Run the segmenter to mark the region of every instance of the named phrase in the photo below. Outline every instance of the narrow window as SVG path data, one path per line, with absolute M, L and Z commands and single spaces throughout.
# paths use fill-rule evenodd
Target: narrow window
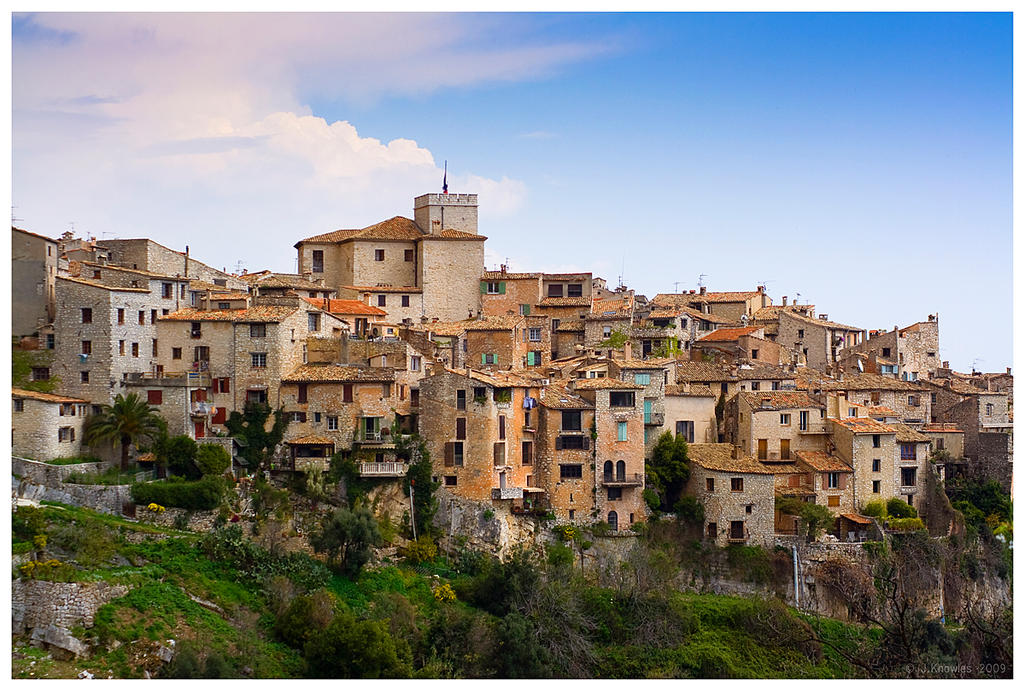
M 88 323 L 92 323 L 92 308 L 81 308 L 81 323 L 85 324 Z
M 375 261 L 382 262 L 385 257 L 383 249 L 375 249 Z
M 743 478 L 731 478 L 731 492 L 743 492 Z
M 404 249 L 404 259 L 406 262 L 410 262 L 414 261 L 414 250 L 410 249 Z

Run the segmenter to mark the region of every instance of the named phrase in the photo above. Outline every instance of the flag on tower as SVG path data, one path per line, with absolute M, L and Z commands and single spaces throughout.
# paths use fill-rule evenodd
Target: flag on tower
M 448 194 L 447 175 L 447 161 L 445 161 L 444 167 L 443 190 L 443 194 Z

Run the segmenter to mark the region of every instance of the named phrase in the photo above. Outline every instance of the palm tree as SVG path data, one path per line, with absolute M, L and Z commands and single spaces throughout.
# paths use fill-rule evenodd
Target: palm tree
M 156 411 L 134 393 L 124 396 L 118 394 L 115 398 L 113 405 L 104 405 L 100 413 L 89 418 L 86 423 L 85 440 L 90 446 L 107 442 L 119 442 L 121 446 L 121 469 L 127 471 L 129 446 L 144 441 L 152 441 L 166 428 L 166 424 Z

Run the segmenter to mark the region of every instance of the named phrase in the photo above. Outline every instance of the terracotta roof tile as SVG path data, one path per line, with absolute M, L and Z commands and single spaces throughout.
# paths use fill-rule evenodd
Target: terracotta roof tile
M 281 274 L 271 274 L 263 276 L 259 276 L 252 280 L 247 280 L 247 282 L 258 287 L 277 288 L 297 288 L 303 290 L 324 292 L 322 291 L 334 292 L 334 289 L 309 280 L 297 275 Z M 244 281 L 248 277 L 243 277 Z
M 356 367 L 352 366 L 303 364 L 281 379 L 282 382 L 387 382 L 394 381 L 395 377 L 394 369 L 386 367 Z
M 868 414 L 872 417 L 880 416 L 885 417 L 899 417 L 898 413 L 889 407 L 878 405 L 868 406 Z
M 896 430 L 896 442 L 921 443 L 929 442 L 930 438 L 907 425 L 903 423 L 898 422 L 894 423 L 886 423 Z
M 492 281 L 493 280 L 515 280 L 538 279 L 541 277 L 541 273 L 511 273 L 499 271 L 485 271 L 482 276 L 482 280 Z
M 561 320 L 555 332 L 580 332 L 585 330 L 584 322 L 581 320 Z
M 726 443 L 710 443 L 698 444 L 689 444 L 689 458 L 692 463 L 709 470 L 750 474 L 772 474 L 772 470 L 733 445 Z M 739 458 L 733 458 L 734 451 Z
M 662 369 L 677 362 L 674 358 L 650 358 L 645 360 L 640 359 L 618 360 L 612 360 L 622 369 Z
M 329 438 L 315 435 L 307 435 L 288 440 L 284 443 L 292 445 L 328 445 L 332 446 L 335 444 L 334 440 Z
M 368 305 L 358 300 L 334 299 L 326 300 L 322 298 L 304 298 L 305 301 L 318 308 L 337 315 L 353 315 L 386 316 L 388 312 L 378 307 Z
M 226 310 L 201 310 L 194 308 L 184 308 L 163 316 L 158 316 L 159 321 L 218 322 L 264 323 L 280 322 L 297 311 L 296 307 L 261 305 L 246 308 Z
M 146 293 L 151 291 L 147 288 L 134 288 L 109 285 L 84 279 L 58 275 L 57 279 L 106 290 L 113 292 L 123 292 Z
M 539 400 L 540 404 L 548 408 L 555 409 L 592 409 L 594 406 L 568 389 L 565 382 L 554 382 L 542 390 Z
M 819 472 L 853 472 L 853 468 L 840 458 L 821 451 L 795 451 L 794 455 L 812 469 Z
M 589 378 L 572 380 L 572 385 L 575 390 L 642 390 L 646 387 L 629 382 L 607 377 L 601 377 L 599 378 Z
M 840 381 L 833 380 L 824 382 L 821 388 L 828 391 L 873 390 L 912 391 L 916 392 L 928 390 L 926 386 L 920 383 L 906 381 L 871 373 L 864 373 L 845 377 Z
M 515 328 L 524 321 L 523 315 L 503 315 L 501 316 L 487 316 L 472 320 L 467 320 L 465 328 L 466 331 L 499 331 L 510 330 Z
M 859 327 L 846 325 L 821 319 L 818 317 L 812 318 L 799 313 L 787 311 L 780 313 L 780 319 L 784 315 L 806 324 L 812 324 L 825 327 L 851 331 L 865 331 Z
M 544 297 L 537 305 L 541 307 L 561 307 L 568 306 L 591 307 L 591 297 Z
M 680 361 L 676 366 L 676 377 L 677 381 L 715 382 L 727 381 L 736 381 L 737 377 L 731 374 L 729 370 L 709 363 Z
M 83 261 L 79 264 L 95 269 L 109 270 L 139 275 L 159 279 L 164 279 L 170 281 L 185 281 L 189 280 L 188 278 L 153 272 L 110 264 L 103 264 L 95 262 Z
M 669 385 L 665 386 L 665 396 L 671 396 L 708 397 L 716 398 L 716 395 L 709 386 L 700 384 L 691 384 L 688 391 L 681 386 L 677 385 Z
M 963 433 L 963 430 L 955 423 L 926 423 L 922 428 L 921 432 L 938 433 L 944 433 L 948 432 L 953 433 Z
M 412 241 L 423 238 L 424 234 L 413 220 L 399 216 L 359 229 L 349 229 L 337 230 L 303 239 L 296 243 L 296 247 L 304 243 L 328 243 L 343 242 L 351 240 L 403 240 Z
M 738 394 L 754 411 L 761 410 L 783 410 L 801 408 L 823 408 L 824 406 L 811 398 L 805 391 L 765 391 L 751 392 L 743 391 Z
M 488 238 L 478 234 L 461 231 L 453 229 L 444 229 L 438 233 L 423 235 L 418 239 L 425 240 L 469 240 L 484 241 Z
M 897 431 L 891 426 L 868 417 L 857 417 L 853 418 L 828 418 L 832 423 L 840 425 L 856 433 L 887 434 L 893 434 Z
M 88 403 L 87 400 L 59 395 L 16 388 L 11 388 L 12 397 L 32 399 L 52 403 Z
M 760 326 L 748 326 L 746 327 L 740 327 L 720 328 L 698 339 L 698 342 L 728 342 L 735 341 L 742 336 L 750 335 L 760 330 Z

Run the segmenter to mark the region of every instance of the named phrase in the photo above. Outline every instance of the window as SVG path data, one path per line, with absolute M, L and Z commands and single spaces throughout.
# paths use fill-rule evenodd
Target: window
M 885 348 L 882 348 L 882 357 L 888 358 L 891 357 L 891 349 L 887 347 L 883 347 Z
M 456 410 L 466 410 L 466 391 L 462 389 L 456 390 Z
M 519 304 L 519 314 L 527 317 L 530 313 L 530 304 Z
M 628 441 L 627 436 L 627 422 L 623 421 L 617 423 L 617 441 L 622 442 Z
M 617 500 L 621 499 L 622 495 L 622 487 L 608 487 L 607 490 L 607 500 Z
M 486 290 L 487 294 L 499 294 L 505 292 L 500 290 L 501 286 L 501 283 L 496 281 L 490 281 L 486 283 Z
M 80 374 L 80 379 L 81 383 L 89 383 L 89 371 L 81 371 Z
M 75 416 L 75 408 L 74 404 L 60 404 L 59 409 L 59 416 Z
M 171 283 L 165 282 L 161 286 L 161 297 L 164 299 L 171 299 L 173 296 L 173 288 Z
M 92 308 L 81 308 L 81 323 L 85 324 L 88 323 L 92 323 Z
M 308 403 L 308 384 L 302 383 L 297 385 L 297 403 Z
M 849 407 L 848 410 L 848 417 L 858 417 L 857 410 L 855 407 Z
M 766 439 L 757 439 L 757 456 L 759 460 L 766 460 L 768 456 L 768 452 L 767 448 L 768 440 Z
M 498 438 L 502 440 L 506 439 L 506 418 L 503 414 L 498 417 Z
M 119 355 L 125 355 L 125 341 L 123 340 L 119 340 Z
M 164 316 L 168 315 L 169 313 L 169 309 L 161 309 L 161 315 Z
M 985 406 L 985 415 L 989 416 L 993 415 L 994 408 L 993 404 L 989 403 L 988 402 Z
M 261 338 L 266 337 L 266 324 L 250 324 L 250 338 Z
M 780 460 L 790 460 L 791 457 L 790 452 L 790 439 L 780 439 Z
M 798 339 L 803 339 L 805 334 L 804 329 L 799 329 L 798 332 Z M 806 350 L 805 353 L 806 355 Z
M 754 381 L 755 382 L 751 382 L 751 389 L 752 391 L 756 391 L 760 390 L 760 382 Z
M 880 448 L 881 444 L 880 443 L 880 435 L 876 434 L 872 436 L 872 447 L 875 448 Z
M 404 261 L 409 262 L 414 261 L 414 250 L 410 249 L 404 249 Z
M 560 464 L 560 480 L 582 478 L 582 464 Z
M 569 450 L 585 450 L 589 448 L 589 437 L 582 435 L 572 435 L 570 436 L 560 436 L 556 438 L 556 449 L 560 450 L 564 449 Z
M 880 494 L 880 480 L 873 480 L 872 483 L 872 493 L 876 494 Z
M 604 338 L 607 338 L 611 336 L 612 330 L 611 326 L 604 326 L 602 332 Z
M 73 442 L 75 439 L 75 432 L 74 428 L 70 427 L 60 427 L 58 430 L 58 442 Z
M 581 411 L 575 411 L 563 410 L 561 413 L 561 431 L 582 431 L 582 415 Z
M 753 505 L 748 503 L 745 507 L 745 513 L 750 514 L 752 514 Z
M 780 413 L 780 424 L 784 426 L 791 426 L 791 414 L 787 413 Z
M 713 540 L 717 539 L 718 532 L 717 529 L 717 523 L 713 522 L 709 522 L 707 526 L 707 538 Z
M 251 357 L 251 368 L 265 368 L 267 365 L 267 353 L 263 352 L 254 352 L 250 353 Z
M 139 345 L 136 341 L 131 344 L 131 351 L 132 357 L 139 357 Z
M 547 297 L 563 297 L 563 284 L 549 284 L 548 286 Z
M 323 250 L 312 250 L 312 272 L 321 273 L 324 271 L 324 254 Z
M 420 371 L 421 367 L 421 356 L 410 356 L 409 367 L 410 371 Z
M 827 472 L 827 489 L 834 489 L 839 488 L 839 472 Z
M 328 431 L 338 431 L 338 416 L 327 416 L 327 427 Z
M 909 397 L 908 395 L 908 405 L 911 406 L 915 406 L 915 408 L 918 404 L 918 397 L 914 395 L 910 395 Z
M 318 332 L 320 329 L 320 320 L 321 314 L 314 312 L 307 313 L 308 321 L 308 331 L 313 332 Z
M 452 446 L 453 462 L 455 466 L 464 466 L 464 442 L 457 441 L 455 442 L 451 442 Z
M 918 446 L 914 443 L 900 443 L 900 459 L 904 461 L 911 460 L 917 460 L 916 447 Z
M 832 495 L 827 497 L 827 503 L 829 507 L 838 507 L 840 503 L 840 495 Z
M 53 350 L 55 347 L 55 335 L 51 333 L 46 335 L 46 346 L 45 344 L 46 349 Z
M 122 326 L 125 322 L 125 311 L 122 307 L 117 310 L 117 323 Z
M 532 327 L 528 329 L 528 335 L 529 341 L 537 342 L 541 341 L 541 328 L 537 327 Z
M 295 411 L 290 413 L 289 416 L 291 422 L 305 423 L 308 415 L 304 412 Z
M 542 364 L 542 351 L 529 351 L 527 354 L 527 366 L 538 366 Z
M 715 492 L 715 478 L 706 478 L 706 492 Z
M 162 390 L 157 390 L 147 390 L 147 403 L 151 405 L 162 405 Z
M 444 482 L 445 486 L 457 486 L 457 476 L 444 476 Z
M 24 412 L 24 399 L 13 399 L 13 412 Z
M 675 434 L 678 436 L 682 436 L 689 443 L 694 443 L 694 421 L 686 420 L 681 421 L 676 421 L 675 430 Z
M 158 356 L 158 339 L 152 339 L 152 357 L 155 357 L 154 358 Z
M 631 391 L 625 392 L 613 391 L 610 393 L 609 404 L 612 407 L 635 407 L 635 394 Z
M 230 378 L 219 378 L 214 381 L 214 393 L 230 393 Z
M 88 355 L 92 353 L 92 346 L 91 341 L 83 340 L 81 343 L 81 354 Z
M 650 384 L 650 379 L 651 375 L 648 373 L 634 373 L 634 383 L 638 385 L 646 386 Z
M 759 350 L 757 349 L 751 349 L 751 359 L 757 359 L 758 357 Z
M 342 401 L 347 403 L 354 402 L 354 384 L 343 384 L 343 396 Z
M 201 329 L 201 322 L 191 322 L 191 338 L 196 339 L 201 338 L 202 334 Z
M 318 424 L 321 422 L 322 413 L 318 412 L 314 412 L 314 422 Z
M 386 305 L 386 295 L 384 294 L 379 294 L 377 298 L 377 303 L 379 307 L 385 307 Z
M 141 325 L 145 325 L 145 311 L 143 310 L 139 310 L 138 313 L 138 324 Z
M 410 296 L 408 295 L 402 295 L 401 298 L 401 306 L 404 307 L 409 307 L 410 305 Z
M 901 468 L 901 486 L 908 487 L 916 486 L 916 475 L 917 469 L 912 467 L 910 468 Z
M 522 444 L 522 465 L 526 466 L 528 465 L 532 465 L 533 461 L 533 442 L 525 441 Z
M 466 440 L 466 418 L 460 417 L 456 419 L 456 439 L 461 440 Z
M 583 293 L 583 288 L 582 284 L 568 284 L 567 287 L 567 293 L 566 293 L 568 297 L 582 297 Z
M 881 471 L 880 464 L 880 459 L 873 459 L 872 462 L 872 472 L 879 472 Z
M 382 262 L 385 258 L 384 249 L 376 249 L 374 252 L 375 261 Z
M 731 478 L 730 480 L 732 492 L 743 492 L 743 478 Z
M 481 360 L 482 364 L 496 365 L 498 361 L 496 353 L 481 353 Z

